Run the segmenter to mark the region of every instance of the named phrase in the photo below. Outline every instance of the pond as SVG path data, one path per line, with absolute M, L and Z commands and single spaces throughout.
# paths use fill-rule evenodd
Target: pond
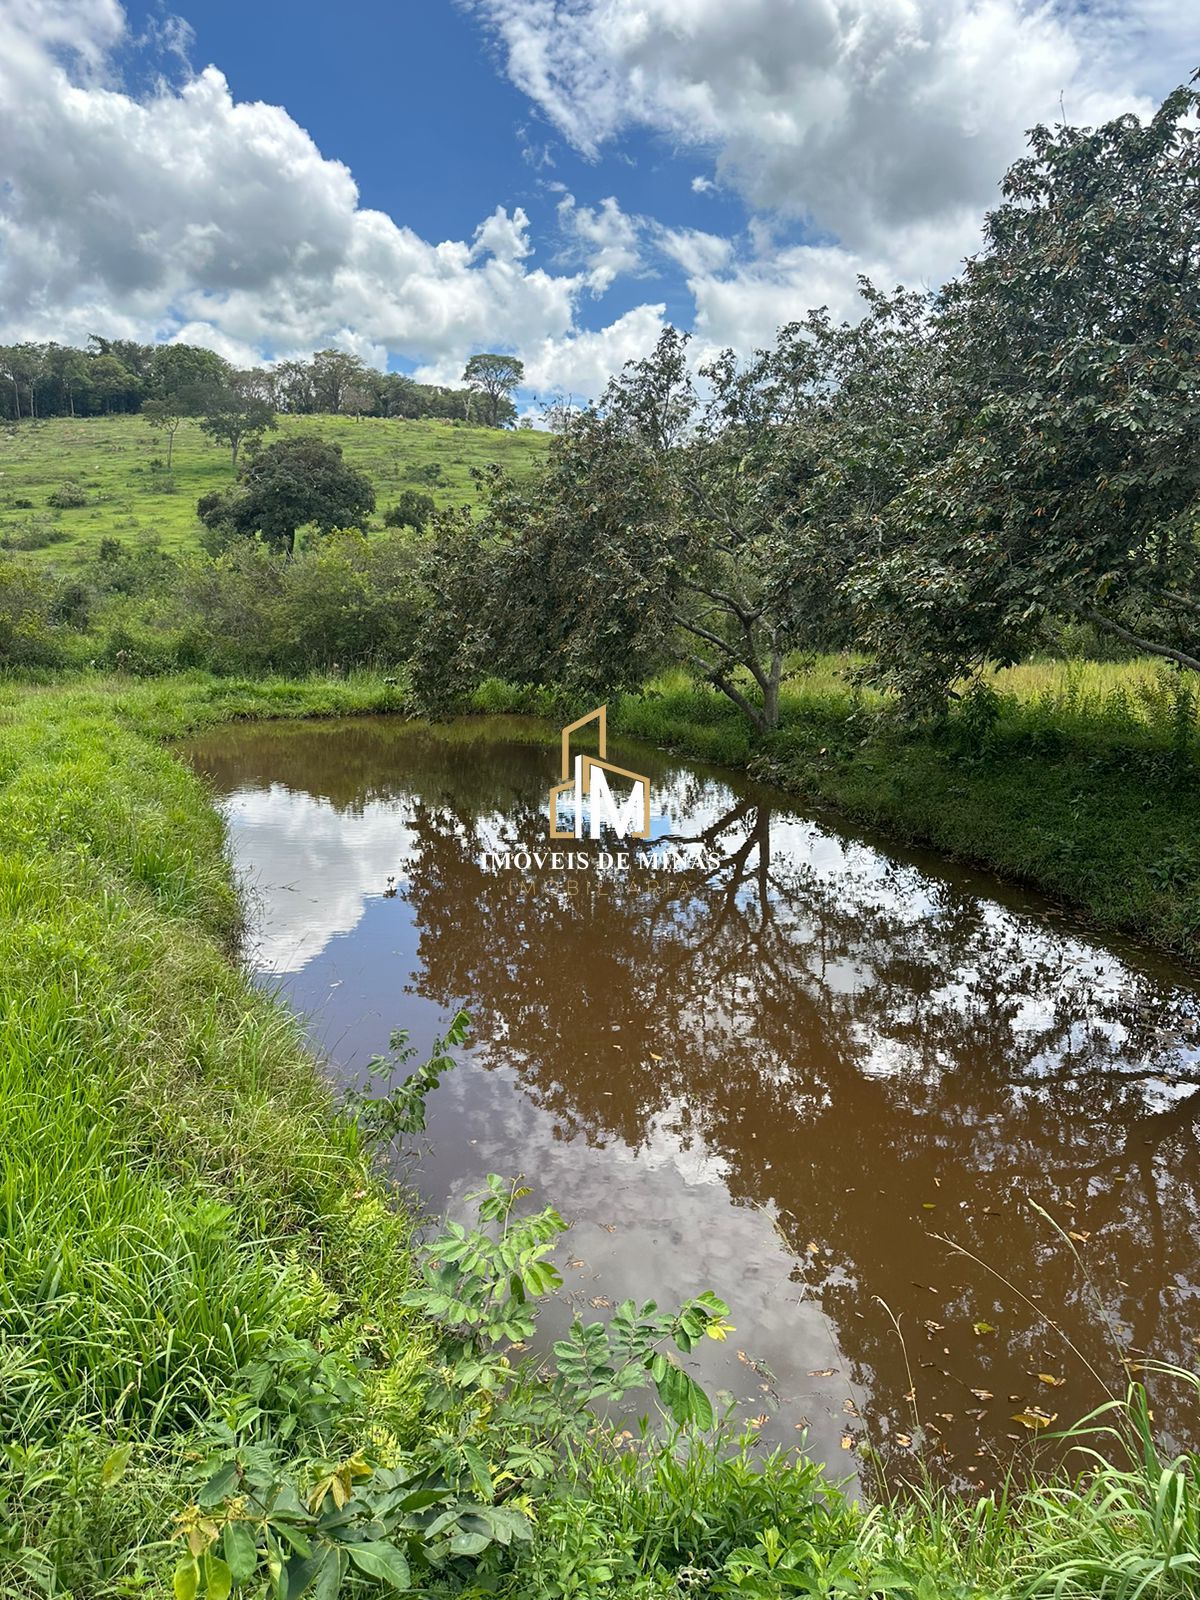
M 538 1204 L 554 1203 L 572 1225 L 558 1256 L 566 1281 L 545 1322 L 554 1337 L 576 1312 L 593 1321 L 625 1295 L 671 1305 L 707 1287 L 729 1302 L 737 1332 L 700 1352 L 694 1371 L 766 1445 L 800 1442 L 843 1477 L 874 1451 L 889 1473 L 903 1475 L 920 1451 L 947 1483 L 990 1486 L 1016 1458 L 1126 1385 L 1124 1361 L 1193 1364 L 1200 1338 L 1200 1005 L 1188 974 L 1131 946 L 1092 936 L 1034 896 L 938 858 L 890 845 L 740 777 L 625 741 L 611 741 L 610 758 L 651 779 L 655 833 L 680 841 L 673 866 L 659 843 L 622 873 L 599 865 L 591 842 L 556 848 L 593 854 L 586 871 L 497 859 L 497 851 L 547 853 L 548 787 L 559 781 L 557 731 L 520 718 L 479 718 L 433 727 L 386 717 L 329 723 L 233 727 L 191 743 L 186 752 L 221 795 L 234 859 L 251 895 L 253 970 L 301 1014 L 340 1081 L 360 1084 L 399 1028 L 423 1051 L 460 1006 L 472 1014 L 472 1045 L 428 1102 L 428 1137 L 411 1179 L 429 1209 L 461 1217 L 488 1172 L 527 1175 Z M 1199 1442 L 1186 1392 L 1166 1380 L 1154 1386 L 1157 1423 L 1176 1444 Z

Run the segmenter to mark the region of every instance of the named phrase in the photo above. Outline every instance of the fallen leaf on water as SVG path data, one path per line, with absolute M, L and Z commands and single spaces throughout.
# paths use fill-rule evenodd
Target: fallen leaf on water
M 977 1337 L 982 1337 L 988 1335 L 996 1331 L 994 1327 L 985 1321 L 978 1321 L 973 1324 L 973 1330 Z
M 834 1376 L 838 1369 L 810 1369 L 807 1375 L 817 1377 L 826 1378 Z
M 769 1414 L 764 1412 L 757 1416 L 751 1418 L 748 1425 L 757 1430 L 762 1428 L 769 1420 Z
M 1037 1431 L 1046 1427 L 1057 1419 L 1057 1413 L 1048 1415 L 1039 1412 L 1031 1408 L 1031 1409 L 1015 1414 L 1011 1420 L 1018 1422 L 1031 1431 Z
M 848 1434 L 843 1434 L 840 1441 L 842 1450 L 852 1450 L 854 1443 L 854 1439 L 852 1435 Z
M 610 1308 L 612 1304 L 611 1300 L 603 1296 L 598 1296 L 590 1299 L 589 1304 L 594 1308 Z
M 1076 1231 L 1071 1230 L 1067 1232 L 1069 1238 L 1077 1242 L 1087 1242 L 1090 1237 L 1090 1232 Z
M 979 1399 L 985 1401 L 989 1401 L 995 1397 L 992 1392 L 982 1388 L 972 1388 L 970 1392 Z
M 843 1411 L 848 1414 L 856 1416 L 858 1415 L 856 1406 L 854 1400 L 848 1398 L 843 1403 Z
M 936 1202 L 922 1202 L 922 1209 L 931 1210 L 936 1208 Z
M 649 1052 L 651 1059 L 657 1062 L 661 1062 L 664 1058 L 660 1055 L 653 1052 Z
M 1055 1387 L 1062 1386 L 1066 1382 L 1065 1378 L 1056 1376 L 1046 1373 L 1038 1373 L 1037 1376 L 1040 1382 L 1050 1387 Z

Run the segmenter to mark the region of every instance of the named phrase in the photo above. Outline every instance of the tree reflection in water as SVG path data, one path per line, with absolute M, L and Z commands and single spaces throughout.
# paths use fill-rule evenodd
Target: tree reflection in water
M 412 988 L 447 1012 L 463 1002 L 473 1011 L 482 1066 L 508 1066 L 565 1138 L 642 1150 L 654 1129 L 668 1128 L 682 1147 L 717 1157 L 733 1200 L 767 1209 L 794 1260 L 793 1277 L 816 1295 L 862 1397 L 867 1432 L 884 1451 L 912 1427 L 905 1362 L 880 1299 L 902 1319 L 923 1421 L 951 1476 L 979 1473 L 981 1449 L 1007 1459 L 1022 1428 L 1008 1419 L 1034 1401 L 1066 1422 L 1104 1397 L 1081 1363 L 1003 1280 L 1043 1307 L 1116 1390 L 1125 1380 L 1098 1308 L 1066 1246 L 1025 1201 L 1035 1200 L 1081 1239 L 1091 1277 L 1127 1351 L 1189 1364 L 1200 1341 L 1197 1246 L 1197 1119 L 1200 1107 L 1195 995 L 1180 974 L 1083 938 L 975 875 L 888 851 L 787 810 L 772 793 L 628 750 L 628 764 L 648 772 L 694 862 L 686 871 L 571 874 L 490 866 L 488 851 L 546 848 L 545 796 L 555 752 L 476 725 L 469 739 L 412 729 L 400 736 L 363 733 L 360 747 L 334 729 L 261 755 L 264 781 L 290 781 L 346 809 L 382 792 L 405 811 L 407 897 L 419 936 Z M 1178 1440 L 1197 1437 L 1184 1394 L 1164 1384 L 1155 1397 L 1160 1424 Z M 235 753 L 203 762 L 230 789 L 256 765 Z M 959 1240 L 988 1267 L 949 1250 L 934 1234 Z M 1061 1391 L 1040 1383 L 1039 1372 L 1067 1379 Z M 736 1305 L 737 1284 L 713 1284 Z

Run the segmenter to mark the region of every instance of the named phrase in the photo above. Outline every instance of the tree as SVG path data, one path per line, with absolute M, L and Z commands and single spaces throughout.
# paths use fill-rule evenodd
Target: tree
M 230 382 L 232 370 L 227 362 L 214 352 L 201 347 L 184 344 L 166 344 L 154 347 L 149 366 L 150 393 L 152 398 L 181 406 L 190 415 L 188 408 L 197 405 L 200 396 Z
M 507 403 L 511 407 L 511 395 L 524 378 L 524 364 L 514 356 L 495 353 L 480 353 L 469 358 L 463 373 L 463 380 L 469 388 L 483 395 L 486 418 L 489 426 L 500 426 L 503 406 Z
M 855 581 L 868 623 L 866 639 L 899 685 L 917 698 L 936 699 L 965 671 L 988 659 L 1011 661 L 1027 649 L 1046 618 L 1084 621 L 1136 649 L 1200 671 L 1200 304 L 1196 287 L 1200 272 L 1200 93 L 1179 88 L 1145 126 L 1130 114 L 1099 128 L 1035 128 L 1029 154 L 1011 168 L 1002 185 L 1003 203 L 986 218 L 985 249 L 943 294 L 936 316 L 944 447 L 896 500 L 889 514 L 903 533 L 892 553 L 863 569 Z
M 315 353 L 311 363 L 310 374 L 313 408 L 320 413 L 336 414 L 342 411 L 352 391 L 361 391 L 364 386 L 365 365 L 361 358 L 350 353 L 334 349 L 326 349 Z
M 169 400 L 153 399 L 144 402 L 141 409 L 141 415 L 149 422 L 151 427 L 164 431 L 168 441 L 168 450 L 166 468 L 169 474 L 172 468 L 174 438 L 183 420 L 183 412 L 178 404 L 172 404 Z
M 361 526 L 375 505 L 374 491 L 366 474 L 343 463 L 341 447 L 311 434 L 282 439 L 249 455 L 238 474 L 238 485 L 231 490 L 202 497 L 197 506 L 198 515 L 210 530 L 224 530 L 249 537 L 260 535 L 265 542 L 290 554 L 294 551 L 296 529 L 312 523 L 323 533 Z
M 230 381 L 208 391 L 197 403 L 201 413 L 200 428 L 214 440 L 230 445 L 233 470 L 237 470 L 239 450 L 243 443 L 261 438 L 262 433 L 277 426 L 274 407 L 253 391 L 250 384 L 242 382 L 240 375 L 235 375 Z

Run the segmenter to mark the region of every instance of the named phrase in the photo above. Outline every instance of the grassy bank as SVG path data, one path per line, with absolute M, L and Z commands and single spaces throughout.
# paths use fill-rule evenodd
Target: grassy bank
M 448 1497 L 470 1496 L 475 1526 L 500 1513 L 520 1518 L 530 1537 L 492 1544 L 461 1522 L 437 1567 L 410 1580 L 422 1592 L 547 1596 L 853 1594 L 927 1600 L 955 1596 L 1192 1594 L 1200 1540 L 1200 1478 L 1194 1460 L 1161 1462 L 1145 1430 L 1125 1470 L 1008 1499 L 857 1508 L 799 1456 L 758 1462 L 702 1444 L 610 1443 L 578 1416 L 568 1443 L 553 1410 L 520 1384 L 502 1401 L 486 1372 L 451 1365 L 444 1338 L 404 1300 L 415 1273 L 411 1218 L 373 1175 L 361 1125 L 338 1114 L 293 1022 L 247 983 L 232 956 L 239 919 L 219 822 L 201 786 L 161 741 L 230 718 L 400 710 L 403 693 L 383 678 L 245 682 L 199 677 L 0 689 L 0 999 L 4 1021 L 0 1110 L 0 1595 L 106 1597 L 166 1594 L 181 1550 L 175 1516 L 202 1501 L 188 1526 L 196 1539 L 218 1538 L 196 1567 L 203 1593 L 227 1595 L 237 1544 L 219 1530 L 239 1515 L 236 1476 L 212 1489 L 213 1451 L 281 1475 L 302 1520 L 330 1494 L 326 1518 L 353 1517 L 379 1483 L 418 1484 L 408 1544 L 417 1544 Z M 671 726 L 713 758 L 746 758 L 720 708 L 668 685 L 621 707 L 622 726 L 652 738 Z M 338 1570 L 343 1593 L 385 1593 L 396 1578 L 368 1525 L 359 1559 Z M 234 1592 L 294 1600 L 301 1590 L 258 1568 Z
M 196 501 L 203 495 L 226 488 L 233 478 L 229 450 L 203 435 L 194 419 L 183 422 L 174 442 L 171 474 L 165 472 L 166 440 L 146 419 L 136 415 L 74 419 L 58 418 L 0 428 L 0 543 L 30 549 L 37 558 L 69 564 L 95 552 L 102 538 L 117 538 L 134 547 L 144 536 L 157 535 L 165 549 L 180 552 L 197 548 Z M 442 507 L 475 501 L 471 471 L 495 462 L 518 474 L 543 456 L 547 434 L 452 425 L 432 420 L 283 415 L 275 438 L 310 432 L 341 445 L 346 461 L 367 473 L 376 491 L 379 518 L 405 489 L 419 489 Z M 67 483 L 80 488 L 83 504 L 57 508 L 50 498 Z
M 1103 931 L 1125 933 L 1194 961 L 1200 954 L 1200 735 L 1196 695 L 1185 679 L 1149 664 L 1035 663 L 995 674 L 933 726 L 905 727 L 886 714 L 882 696 L 854 685 L 851 662 L 828 657 L 799 667 L 784 686 L 779 731 L 760 740 L 729 701 L 677 674 L 664 675 L 640 693 L 612 698 L 610 725 L 623 732 L 715 763 L 748 768 L 804 799 L 825 805 L 903 842 L 923 844 L 1042 891 Z M 475 695 L 476 709 L 536 711 L 554 720 L 574 707 L 543 691 L 517 690 L 493 681 Z

